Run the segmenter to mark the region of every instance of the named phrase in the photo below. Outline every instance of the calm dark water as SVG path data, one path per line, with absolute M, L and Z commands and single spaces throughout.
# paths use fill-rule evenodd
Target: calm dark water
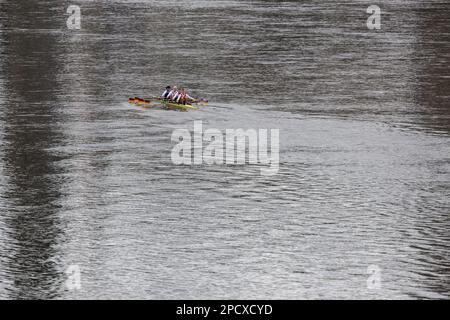
M 285 298 L 289 299 L 346 298 L 450 298 L 450 196 L 450 25 L 450 5 L 444 1 L 377 1 L 382 10 L 381 30 L 366 29 L 368 1 L 113 1 L 0 1 L 0 298 L 35 299 L 127 298 Z M 193 120 L 202 120 L 206 128 L 280 128 L 280 169 L 277 175 L 261 176 L 258 166 L 174 166 L 170 159 L 172 130 L 193 127 Z M 189 86 L 193 93 L 211 99 L 210 106 L 188 113 L 129 107 L 127 97 L 158 93 L 166 84 Z M 66 9 L 71 3 L 82 6 L 81 30 L 66 29 Z M 66 287 L 67 269 L 75 264 L 81 271 L 81 289 Z M 368 286 L 370 265 L 379 269 L 379 287 Z

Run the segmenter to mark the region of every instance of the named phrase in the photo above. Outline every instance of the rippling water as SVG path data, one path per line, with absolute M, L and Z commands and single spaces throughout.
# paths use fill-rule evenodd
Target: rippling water
M 368 1 L 113 1 L 66 1 L 0 2 L 0 298 L 38 299 L 121 298 L 332 298 L 450 298 L 449 216 L 450 176 L 450 49 L 449 4 L 444 1 L 377 1 L 382 10 L 382 30 L 368 30 L 366 25 Z M 278 175 L 262 176 L 258 166 L 175 166 L 170 159 L 172 130 L 192 127 L 194 120 L 203 120 L 204 128 L 280 128 L 280 169 Z M 210 105 L 192 113 L 130 107 L 127 97 L 154 94 L 167 84 L 187 85 L 195 94 L 210 98 Z M 67 30 L 67 7 L 71 4 L 81 5 L 82 30 Z M 68 267 L 80 267 L 81 289 L 66 286 Z M 371 286 L 371 269 L 377 270 L 378 286 Z

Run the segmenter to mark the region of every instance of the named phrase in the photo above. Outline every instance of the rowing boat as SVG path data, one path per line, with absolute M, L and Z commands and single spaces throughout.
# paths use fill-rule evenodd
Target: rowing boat
M 137 97 L 135 98 L 131 98 L 127 101 L 131 104 L 142 107 L 148 108 L 153 107 L 158 105 L 162 105 L 168 109 L 185 111 L 192 110 L 196 110 L 200 109 L 196 106 L 195 106 L 188 104 L 181 104 L 173 102 L 168 101 L 157 97 L 152 97 L 148 99 L 141 99 Z M 151 104 L 150 100 L 154 100 L 157 104 Z
M 189 102 L 192 104 L 196 104 L 205 106 L 208 105 L 208 100 L 202 99 L 197 99 Z M 145 99 L 147 99 L 153 101 L 157 101 L 162 103 L 167 102 L 168 102 L 168 100 L 161 97 L 155 96 L 151 96 Z M 172 101 L 171 102 L 172 104 Z

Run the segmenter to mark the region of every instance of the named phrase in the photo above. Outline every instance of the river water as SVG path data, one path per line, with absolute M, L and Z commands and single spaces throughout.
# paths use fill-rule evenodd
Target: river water
M 444 1 L 376 1 L 381 8 L 381 30 L 369 30 L 366 25 L 368 1 L 213 1 L 207 0 L 165 1 L 0 1 L 0 299 L 79 299 L 102 298 L 172 299 L 230 298 L 343 299 L 450 298 L 450 104 L 450 5 Z M 269 176 L 261 175 L 259 165 L 176 165 L 171 162 L 172 132 L 177 129 L 192 129 L 195 120 L 202 120 L 204 128 L 231 129 L 280 129 L 279 173 Z M 127 97 L 157 94 L 168 84 L 186 85 L 193 94 L 209 98 L 210 104 L 197 111 L 180 112 L 129 106 Z M 81 30 L 69 30 L 66 25 L 68 5 L 81 6 Z

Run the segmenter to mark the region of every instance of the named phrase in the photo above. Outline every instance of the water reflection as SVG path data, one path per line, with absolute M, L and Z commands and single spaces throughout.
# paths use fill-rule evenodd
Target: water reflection
M 438 131 L 450 132 L 450 104 L 449 100 L 450 84 L 450 25 L 447 20 L 450 14 L 450 5 L 443 3 L 437 2 L 433 5 L 428 7 L 425 3 L 415 9 L 418 19 L 418 38 L 415 46 L 417 55 L 415 61 L 417 65 L 418 72 L 417 77 L 418 86 L 415 95 L 418 103 L 424 106 L 423 120 L 426 125 Z
M 4 139 L 3 149 L 4 173 L 7 178 L 7 184 L 2 197 L 6 202 L 2 218 L 5 227 L 2 231 L 9 240 L 3 267 L 8 271 L 8 278 L 12 283 L 7 292 L 7 297 L 17 299 L 36 299 L 55 298 L 60 289 L 61 275 L 57 267 L 58 253 L 56 247 L 62 232 L 58 217 L 58 200 L 60 196 L 61 182 L 58 176 L 61 172 L 55 165 L 56 158 L 47 150 L 54 145 L 63 143 L 62 138 L 57 129 L 58 117 L 55 104 L 57 100 L 58 84 L 55 79 L 59 69 L 58 52 L 55 36 L 45 33 L 23 32 L 15 30 L 4 33 L 4 94 L 9 102 L 3 105 Z M 8 28 L 30 27 L 37 28 L 52 28 L 52 21 L 36 23 L 40 15 L 34 13 L 43 9 L 41 1 L 23 6 L 9 3 L 6 7 L 8 14 L 6 21 Z M 47 11 L 45 17 L 51 12 Z

